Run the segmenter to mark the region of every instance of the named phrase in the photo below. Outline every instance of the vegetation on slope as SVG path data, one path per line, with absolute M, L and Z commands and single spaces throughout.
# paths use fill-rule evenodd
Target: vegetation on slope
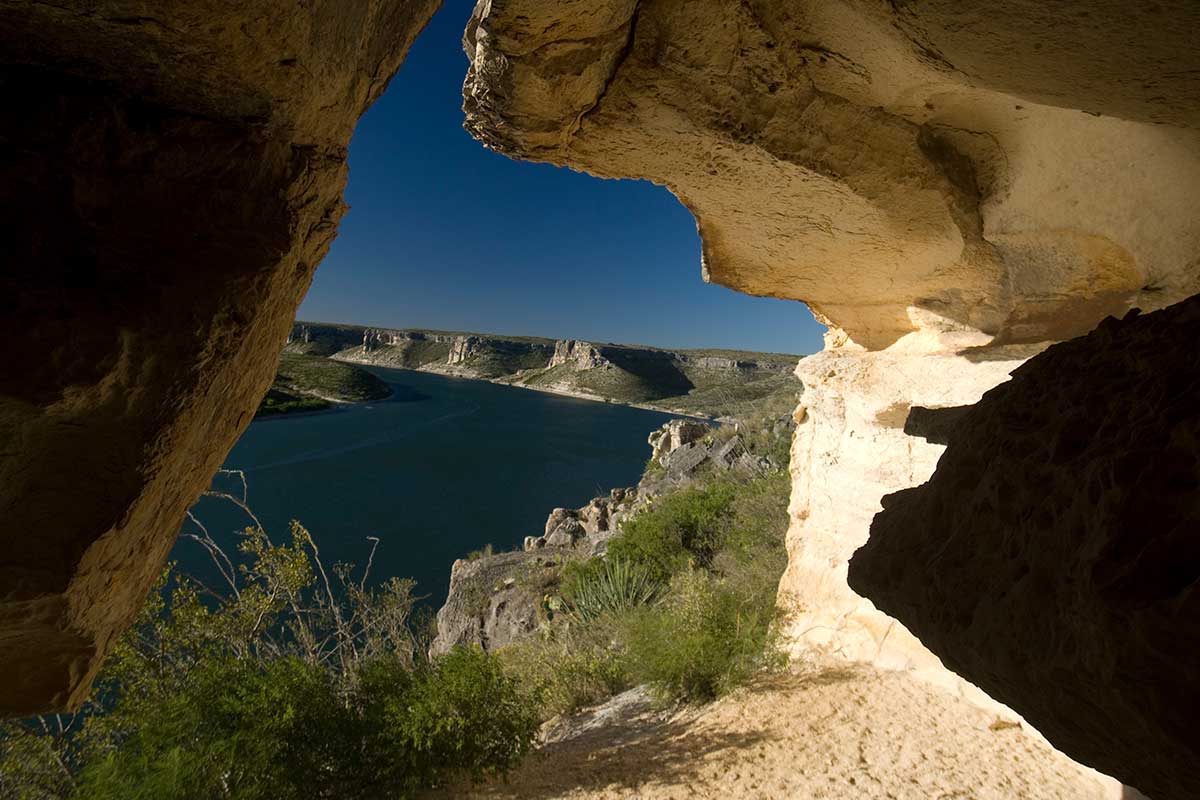
M 468 368 L 481 378 L 495 378 L 516 373 L 525 370 L 545 367 L 552 352 L 545 347 L 532 347 L 524 343 L 499 340 L 493 340 L 487 347 L 463 361 L 459 366 Z
M 503 648 L 496 655 L 522 678 L 521 688 L 543 717 L 574 711 L 637 684 L 648 683 L 664 700 L 706 702 L 745 682 L 756 672 L 782 663 L 774 642 L 777 585 L 786 564 L 785 539 L 789 482 L 785 469 L 777 468 L 751 478 L 711 472 L 654 500 L 650 506 L 623 523 L 620 533 L 608 543 L 606 556 L 568 562 L 545 598 L 546 623 L 538 635 Z M 786 436 L 752 433 L 773 430 L 770 425 L 743 424 L 743 437 L 758 455 L 786 456 Z
M 368 571 L 340 564 L 327 569 L 309 532 L 294 522 L 288 543 L 273 543 L 240 498 L 218 495 L 242 507 L 253 524 L 243 532 L 237 554 L 227 555 L 203 528 L 184 534 L 210 553 L 224 586 L 205 586 L 183 574 L 169 573 L 111 655 L 82 713 L 0 723 L 0 797 L 34 800 L 321 798 L 407 797 L 466 775 L 476 777 L 506 772 L 531 748 L 540 721 L 605 699 L 636 684 L 649 684 L 664 701 L 705 702 L 783 662 L 774 644 L 776 588 L 785 563 L 787 471 L 774 466 L 754 476 L 712 471 L 656 499 L 624 524 L 602 557 L 569 561 L 550 578 L 534 575 L 546 622 L 539 633 L 491 654 L 458 648 L 439 658 L 428 658 L 427 626 L 413 619 L 412 581 L 393 579 L 370 589 Z M 739 434 L 755 454 L 785 465 L 787 435 L 769 420 L 742 424 Z
M 190 535 L 210 552 L 227 586 L 207 587 L 181 573 L 167 577 L 110 656 L 83 713 L 0 724 L 0 797 L 28 800 L 136 799 L 209 800 L 405 797 L 463 774 L 479 776 L 507 771 L 531 746 L 537 722 L 514 681 L 496 658 L 477 650 L 458 649 L 434 661 L 425 657 L 426 643 L 412 619 L 412 582 L 392 579 L 373 589 L 349 564 L 326 569 L 307 530 L 293 522 L 290 542 L 276 545 L 256 523 L 245 530 L 238 553 L 229 558 L 204 531 Z
M 284 352 L 280 359 L 275 380 L 259 407 L 258 416 L 326 409 L 334 402 L 357 402 L 381 399 L 391 394 L 388 385 L 374 375 L 354 365 L 318 356 Z
M 788 413 L 795 408 L 801 385 L 792 374 L 759 370 L 715 369 L 689 366 L 667 361 L 649 361 L 641 363 L 617 364 L 582 370 L 569 363 L 521 374 L 515 383 L 532 388 L 569 388 L 618 402 L 651 404 L 677 412 L 715 417 L 740 417 L 768 410 Z
M 663 404 L 678 412 L 719 417 L 744 418 L 749 415 L 764 415 L 779 416 L 790 414 L 795 410 L 802 387 L 798 379 L 790 373 L 731 374 L 729 370 L 686 368 L 685 372 L 696 388 L 686 394 L 663 399 Z
M 310 341 L 295 340 L 287 346 L 288 351 L 330 355 L 343 359 L 411 369 L 447 370 L 452 337 L 473 337 L 479 340 L 465 360 L 454 365 L 463 373 L 484 379 L 499 380 L 534 389 L 580 393 L 622 403 L 647 404 L 682 413 L 718 417 L 743 417 L 773 406 L 794 405 L 801 386 L 791 373 L 799 356 L 720 349 L 685 349 L 674 351 L 651 347 L 594 343 L 605 363 L 588 369 L 573 363 L 548 366 L 556 341 L 542 338 L 409 329 L 388 332 L 428 337 L 408 339 L 399 336 L 392 345 L 377 345 L 365 354 L 362 347 L 364 328 L 312 323 L 296 323 Z

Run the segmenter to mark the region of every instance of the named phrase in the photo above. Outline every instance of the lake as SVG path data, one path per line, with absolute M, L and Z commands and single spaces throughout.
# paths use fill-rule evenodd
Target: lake
M 371 572 L 372 582 L 392 577 L 411 577 L 435 609 L 445 600 L 452 561 L 489 543 L 502 550 L 520 547 L 525 536 L 542 534 L 547 515 L 555 507 L 577 507 L 609 489 L 636 484 L 650 452 L 646 437 L 672 415 L 646 410 L 551 395 L 518 388 L 418 372 L 369 367 L 395 391 L 390 399 L 313 414 L 253 421 L 226 459 L 225 468 L 245 471 L 249 504 L 276 542 L 287 541 L 289 520 L 297 519 L 313 534 L 327 567 L 338 561 L 363 564 L 370 550 L 369 535 L 381 538 Z M 233 542 L 234 532 L 248 522 L 228 503 L 204 497 L 192 511 L 222 545 Z M 208 581 L 216 576 L 198 543 L 181 537 L 172 556 L 186 570 Z M 217 487 L 241 486 L 219 477 Z

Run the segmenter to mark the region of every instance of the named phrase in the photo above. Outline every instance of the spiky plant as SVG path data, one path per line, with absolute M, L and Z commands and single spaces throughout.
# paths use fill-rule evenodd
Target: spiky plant
M 662 592 L 662 585 L 646 567 L 623 558 L 611 558 L 596 562 L 587 569 L 581 571 L 563 586 L 563 594 L 571 615 L 579 621 L 588 622 L 605 615 L 614 614 L 654 602 Z

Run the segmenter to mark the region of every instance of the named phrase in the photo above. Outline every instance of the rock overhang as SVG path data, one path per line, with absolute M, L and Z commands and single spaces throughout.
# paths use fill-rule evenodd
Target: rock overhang
M 702 237 L 704 272 L 710 280 L 747 293 L 804 300 L 818 317 L 868 349 L 879 349 L 922 327 L 924 312 L 1005 343 L 1063 339 L 1084 333 L 1107 314 L 1162 306 L 1198 291 L 1196 254 L 1200 251 L 1200 200 L 1186 188 L 1200 180 L 1200 139 L 1190 71 L 1200 59 L 1170 22 L 1138 13 L 1145 26 L 1130 38 L 1121 13 L 1134 5 L 1114 2 L 1091 13 L 1081 38 L 1071 17 L 1046 22 L 1045 13 L 1021 1 L 987 13 L 979 3 L 877 6 L 863 3 L 676 3 L 651 0 L 545 6 L 531 0 L 479 3 L 464 41 L 472 65 L 464 86 L 468 130 L 485 144 L 511 156 L 565 165 L 604 177 L 640 177 L 665 185 L 694 213 Z M 973 35 L 987 53 L 1028 50 L 1028 29 L 1041 25 L 1033 52 L 1058 72 L 1016 69 L 996 57 L 971 59 L 971 69 L 958 69 L 937 50 L 966 51 Z M 1098 55 L 1102 46 L 1111 55 L 1128 51 L 1131 69 L 1155 72 L 1153 96 Z M 1098 77 L 1072 90 L 1062 76 L 1095 69 Z M 1112 79 L 1122 90 L 1106 104 L 1097 87 Z M 1176 2 L 1180 20 L 1195 18 L 1195 7 Z
M 0 2 L 0 79 L 9 105 L 0 125 L 0 194 L 5 210 L 6 266 L 0 277 L 0 334 L 5 342 L 0 371 L 0 513 L 4 523 L 0 583 L 0 714 L 74 708 L 82 701 L 107 651 L 135 617 L 166 558 L 186 509 L 204 489 L 265 392 L 297 307 L 345 209 L 346 147 L 357 118 L 382 91 L 418 32 L 436 8 L 437 1 L 317 0 L 298 13 L 295 4 L 266 0 L 243 2 Z

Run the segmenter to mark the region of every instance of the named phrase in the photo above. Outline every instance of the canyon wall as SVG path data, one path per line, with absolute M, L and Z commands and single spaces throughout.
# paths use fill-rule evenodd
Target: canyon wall
M 990 683 L 960 659 L 961 680 L 900 623 L 848 586 L 847 569 L 885 495 L 929 480 L 961 413 L 1027 359 L 1054 343 L 1084 334 L 1107 316 L 1163 308 L 1200 291 L 1200 52 L 1191 40 L 1200 22 L 1200 7 L 1183 0 L 1150 4 L 1113 0 L 1065 8 L 1022 0 L 1000 2 L 832 2 L 617 0 L 547 4 L 527 0 L 491 0 L 478 5 L 463 42 L 472 64 L 463 89 L 467 129 L 487 146 L 514 157 L 565 165 L 600 176 L 645 178 L 667 187 L 694 213 L 702 242 L 702 269 L 706 279 L 752 294 L 803 300 L 829 328 L 824 352 L 802 360 L 797 371 L 805 386 L 794 444 L 790 563 L 781 588 L 796 650 L 910 670 L 1002 711 L 970 682 Z M 1191 795 L 1137 767 L 1116 745 L 1079 749 L 1089 726 L 1114 724 L 1078 698 L 1054 709 L 1072 722 L 1046 728 L 1057 745 L 1132 783 L 1152 781 L 1160 799 Z M 1004 699 L 1020 712 L 1039 708 L 1042 685 L 1010 674 Z M 1017 648 L 1024 619 L 991 619 L 996 637 Z M 938 613 L 907 607 L 920 633 L 937 628 Z M 1126 704 L 1124 725 L 1156 727 Z M 936 585 L 941 576 L 917 571 L 908 579 Z M 922 564 L 902 561 L 890 568 L 920 570 Z
M 5 88 L 5 112 L 0 118 L 0 168 L 5 264 L 0 283 L 0 520 L 0 714 L 71 708 L 81 701 L 106 652 L 134 617 L 164 564 L 183 517 L 250 420 L 274 373 L 277 357 L 317 264 L 328 249 L 343 211 L 347 144 L 358 116 L 383 90 L 437 1 L 317 0 L 303 6 L 274 0 L 174 2 L 163 0 L 35 3 L 0 2 L 0 82 Z
M 403 329 L 387 329 L 317 323 L 296 322 L 285 349 L 289 351 L 329 356 L 348 362 L 414 370 L 484 380 L 592 400 L 636 404 L 676 413 L 714 417 L 735 417 L 766 412 L 775 414 L 781 405 L 793 404 L 801 388 L 792 374 L 796 357 L 782 354 L 719 350 L 666 350 L 656 347 L 487 334 Z

